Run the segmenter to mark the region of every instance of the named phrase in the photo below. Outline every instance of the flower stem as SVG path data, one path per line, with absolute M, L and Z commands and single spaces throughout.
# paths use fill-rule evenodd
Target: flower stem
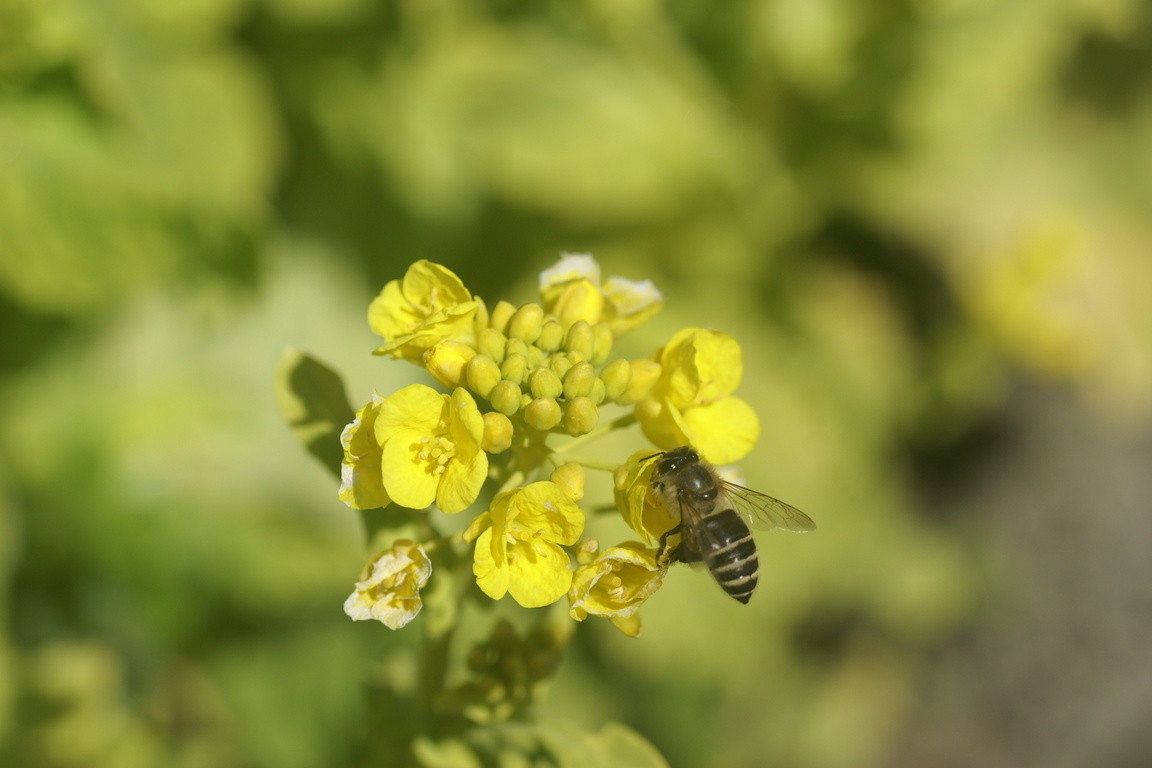
M 566 453 L 585 444 L 601 437 L 613 431 L 626 428 L 637 422 L 634 414 L 628 413 L 606 424 L 600 426 L 583 435 L 576 437 L 557 447 L 554 453 Z
M 587 468 L 612 472 L 619 466 L 619 462 L 614 462 L 575 456 L 567 456 L 556 452 L 549 455 L 549 460 L 557 467 L 565 463 L 575 463 Z

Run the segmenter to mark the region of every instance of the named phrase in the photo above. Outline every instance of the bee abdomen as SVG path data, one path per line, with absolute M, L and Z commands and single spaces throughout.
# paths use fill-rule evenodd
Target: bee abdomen
M 758 582 L 758 557 L 750 531 L 733 509 L 727 509 L 705 518 L 703 524 L 708 530 L 709 538 L 720 545 L 702 554 L 711 574 L 723 590 L 735 599 L 746 604 L 749 600 Z

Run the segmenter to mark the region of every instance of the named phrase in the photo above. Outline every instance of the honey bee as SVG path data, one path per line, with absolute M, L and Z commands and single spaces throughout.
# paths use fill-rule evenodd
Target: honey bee
M 704 562 L 712 576 L 725 592 L 741 603 L 748 604 L 758 580 L 758 557 L 749 526 L 802 532 L 814 530 L 815 524 L 805 513 L 772 497 L 724 480 L 690 447 L 684 446 L 650 457 L 658 459 L 652 474 L 651 488 L 670 513 L 679 518 L 679 523 L 660 537 L 657 562 Z M 668 537 L 681 533 L 680 543 L 668 553 Z

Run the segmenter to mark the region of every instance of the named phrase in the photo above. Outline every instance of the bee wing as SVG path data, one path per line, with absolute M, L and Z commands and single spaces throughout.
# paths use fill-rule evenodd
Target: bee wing
M 795 532 L 807 532 L 815 529 L 815 523 L 803 512 L 788 504 L 766 494 L 726 481 L 722 481 L 723 490 L 732 503 L 734 508 L 746 519 L 751 527 L 759 529 L 767 529 L 778 528 Z
M 703 558 L 703 553 L 711 551 L 718 546 L 707 533 L 706 527 L 701 523 L 702 517 L 697 509 L 691 502 L 685 501 L 684 494 L 678 494 L 677 500 L 681 523 L 680 536 L 680 543 L 677 548 L 676 559 L 682 562 L 700 562 Z

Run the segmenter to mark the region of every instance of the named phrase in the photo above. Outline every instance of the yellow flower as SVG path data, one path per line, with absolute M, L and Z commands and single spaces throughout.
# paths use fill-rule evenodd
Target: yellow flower
M 616 469 L 614 476 L 615 500 L 627 525 L 651 544 L 658 541 L 661 536 L 681 521 L 671 512 L 651 490 L 651 475 L 660 454 L 649 449 L 634 452 L 627 461 Z
M 345 613 L 354 620 L 376 619 L 392 629 L 399 629 L 411 621 L 423 607 L 418 591 L 426 584 L 432 569 L 428 556 L 420 546 L 409 540 L 398 540 L 390 550 L 380 553 L 366 565 L 360 581 L 356 583 L 354 591 L 344 603 Z
M 475 345 L 474 319 L 480 305 L 455 274 L 443 266 L 421 259 L 409 267 L 403 279 L 390 281 L 372 302 L 367 313 L 371 330 L 385 338 L 385 342 L 373 354 L 392 356 L 422 365 L 424 352 L 444 340 L 453 340 L 469 346 Z
M 382 451 L 375 437 L 375 423 L 382 400 L 374 393 L 372 402 L 359 409 L 356 413 L 354 421 L 347 425 L 341 434 L 344 456 L 341 467 L 341 485 L 337 497 L 353 509 L 373 509 L 385 506 L 391 501 L 383 485 L 381 470 Z
M 591 325 L 607 322 L 614 335 L 618 336 L 640 324 L 659 311 L 664 298 L 649 280 L 633 281 L 611 276 L 607 281 L 601 281 L 599 264 L 588 254 L 565 254 L 557 264 L 541 273 L 539 287 L 544 311 L 557 317 L 565 328 L 582 319 Z
M 635 412 L 645 435 L 660 448 L 669 449 L 689 444 L 711 463 L 727 463 L 739 460 L 752 448 L 759 436 L 758 418 L 746 401 L 730 396 L 742 377 L 742 354 L 738 343 L 728 334 L 697 328 L 680 330 L 654 357 L 660 365 L 660 377 L 646 399 L 637 403 Z
M 607 617 L 625 634 L 634 637 L 640 633 L 639 608 L 661 585 L 666 569 L 656 563 L 655 552 L 638 542 L 627 542 L 603 551 L 593 562 L 577 568 L 568 595 L 570 603 L 570 616 L 580 622 L 589 615 Z
M 484 433 L 484 421 L 471 394 L 459 387 L 450 395 L 442 394 L 425 385 L 415 384 L 399 390 L 382 401 L 374 425 L 375 439 L 381 447 L 381 473 L 383 485 L 391 501 L 406 507 L 420 510 L 434 502 L 442 512 L 455 513 L 467 508 L 476 498 L 487 475 L 488 465 L 487 455 L 480 449 Z
M 465 541 L 475 540 L 473 572 L 482 591 L 493 599 L 499 599 L 508 593 L 523 607 L 538 607 L 551 604 L 567 593 L 572 581 L 569 556 L 561 545 L 574 545 L 583 529 L 584 517 L 578 506 L 556 485 L 549 481 L 541 481 L 497 495 L 488 510 L 474 520 L 465 533 Z

